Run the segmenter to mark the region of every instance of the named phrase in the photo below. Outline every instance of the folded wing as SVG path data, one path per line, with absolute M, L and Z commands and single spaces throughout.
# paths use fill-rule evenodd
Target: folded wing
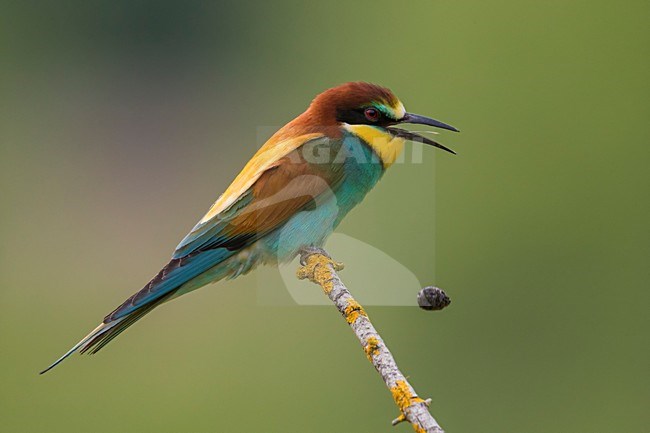
M 94 353 L 148 312 L 173 296 L 180 287 L 213 267 L 218 266 L 238 251 L 250 245 L 263 236 L 282 226 L 291 216 L 300 211 L 315 206 L 319 198 L 337 188 L 344 176 L 342 165 L 312 164 L 304 158 L 300 149 L 306 143 L 326 143 L 328 139 L 318 134 L 307 134 L 300 137 L 278 143 L 272 148 L 263 147 L 201 220 L 179 244 L 170 261 L 145 287 L 133 295 L 108 315 L 100 325 L 54 364 L 50 368 L 76 351 Z

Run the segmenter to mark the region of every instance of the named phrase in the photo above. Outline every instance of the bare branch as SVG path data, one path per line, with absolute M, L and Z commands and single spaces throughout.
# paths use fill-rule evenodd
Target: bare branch
M 391 422 L 394 426 L 403 421 L 408 421 L 417 433 L 444 433 L 443 429 L 438 424 L 429 411 L 430 399 L 424 400 L 417 395 L 405 376 L 400 371 L 391 353 L 381 337 L 370 321 L 364 309 L 353 297 L 336 272 L 343 269 L 343 265 L 332 260 L 330 256 L 323 249 L 312 248 L 301 251 L 301 266 L 296 275 L 301 279 L 307 279 L 319 285 L 346 320 L 359 340 L 368 359 L 379 373 L 390 391 L 396 404 L 400 410 L 400 416 Z

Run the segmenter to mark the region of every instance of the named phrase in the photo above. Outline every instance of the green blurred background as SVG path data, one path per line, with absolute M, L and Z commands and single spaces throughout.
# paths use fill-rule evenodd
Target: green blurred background
M 8 432 L 162 432 L 411 431 L 409 426 L 389 427 L 398 410 L 348 328 L 332 307 L 267 305 L 258 301 L 260 286 L 281 291 L 282 280 L 269 270 L 202 290 L 155 311 L 94 358 L 75 357 L 42 378 L 36 373 L 91 329 L 109 311 L 146 282 L 169 257 L 172 250 L 260 144 L 260 132 L 297 116 L 318 91 L 348 80 L 367 80 L 391 87 L 411 110 L 450 122 L 464 132 L 439 138 L 460 153 L 455 157 L 425 148 L 423 163 L 397 165 L 368 198 L 342 225 L 339 231 L 372 245 L 409 267 L 422 283 L 443 286 L 454 301 L 444 312 L 428 313 L 413 307 L 369 307 L 368 312 L 419 393 L 434 400 L 433 413 L 448 432 L 647 432 L 649 421 L 649 220 L 650 5 L 647 1 L 441 2 L 158 2 L 152 1 L 0 2 L 0 172 L 2 199 L 0 218 L 0 430 Z M 365 257 L 343 257 L 350 270 Z M 340 259 L 346 251 L 330 251 Z M 304 282 L 304 290 L 319 290 Z

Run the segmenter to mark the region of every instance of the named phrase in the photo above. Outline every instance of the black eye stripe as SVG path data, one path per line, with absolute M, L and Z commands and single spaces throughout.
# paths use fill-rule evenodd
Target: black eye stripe
M 337 111 L 337 121 L 352 124 L 364 124 L 376 126 L 389 126 L 396 123 L 395 121 L 387 116 L 380 110 L 373 106 L 364 106 L 359 108 L 349 109 L 341 109 Z M 373 109 L 378 112 L 376 120 L 370 120 L 366 115 L 366 110 Z

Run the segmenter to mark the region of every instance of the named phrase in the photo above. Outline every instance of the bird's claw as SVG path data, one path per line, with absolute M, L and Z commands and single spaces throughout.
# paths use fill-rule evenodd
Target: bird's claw
M 321 285 L 328 292 L 323 285 L 327 285 L 328 288 L 331 283 L 332 277 L 332 271 L 336 272 L 342 270 L 344 267 L 343 263 L 335 262 L 326 251 L 321 248 L 315 247 L 306 247 L 301 250 L 300 263 L 301 265 L 297 272 L 298 279 L 308 279 Z
M 323 249 L 319 247 L 312 246 L 308 246 L 302 248 L 300 252 L 300 263 L 303 267 L 307 265 L 307 258 L 312 255 L 318 254 L 322 255 L 331 260 L 330 255 Z

